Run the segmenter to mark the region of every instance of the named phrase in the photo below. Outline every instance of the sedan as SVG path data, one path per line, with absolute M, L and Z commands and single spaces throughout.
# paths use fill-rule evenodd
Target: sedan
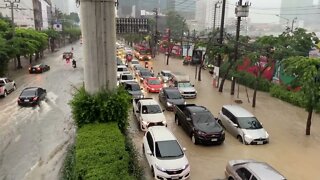
M 143 80 L 145 81 L 143 83 L 145 88 L 148 92 L 159 93 L 160 91 L 163 87 L 163 85 L 159 79 L 155 77 L 149 77 Z
M 161 90 L 159 94 L 159 100 L 162 104 L 167 110 L 173 110 L 173 106 L 175 105 L 179 105 L 186 104 L 186 102 L 184 98 L 182 96 L 180 92 L 177 88 L 171 87 L 166 87 Z
M 43 64 L 40 64 L 33 66 L 29 68 L 29 72 L 30 74 L 35 73 L 41 73 L 47 71 L 51 70 L 50 69 L 50 66 Z
M 19 106 L 32 106 L 39 105 L 41 100 L 45 100 L 47 94 L 45 89 L 38 87 L 27 87 L 29 88 L 25 88 L 21 93 L 17 101 Z
M 150 77 L 152 77 L 152 73 L 147 69 L 141 69 L 138 74 L 139 78 L 140 78 L 140 82 L 142 82 L 146 79 Z
M 287 179 L 276 170 L 268 164 L 264 162 L 260 162 L 253 160 L 232 160 L 228 162 L 225 172 L 227 180 L 280 180 L 285 180 Z

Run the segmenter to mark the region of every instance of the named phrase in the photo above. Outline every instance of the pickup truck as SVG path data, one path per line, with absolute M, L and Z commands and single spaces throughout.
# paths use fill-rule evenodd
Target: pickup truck
M 220 125 L 217 120 L 208 109 L 202 106 L 198 106 L 194 104 L 188 104 L 184 105 L 174 105 L 175 119 L 175 123 L 179 126 L 181 125 L 183 129 L 191 139 L 194 144 L 200 144 L 198 143 L 209 144 L 222 144 L 225 139 L 225 133 L 223 129 Z
M 184 98 L 196 98 L 197 96 L 197 92 L 193 85 L 190 82 L 189 75 L 184 74 L 179 72 L 172 72 L 171 75 L 171 77 L 169 81 L 169 86 L 173 87 L 177 87 L 179 90 L 181 94 Z
M 14 81 L 7 78 L 0 78 L 0 96 L 6 97 L 8 94 L 9 93 L 15 90 L 16 89 L 16 85 Z
M 154 99 L 150 98 L 142 98 L 140 99 L 134 99 L 133 102 L 133 112 L 140 125 L 140 129 L 143 131 L 147 131 L 148 127 L 155 126 L 167 126 L 166 118 L 165 117 L 163 113 L 164 109 L 163 111 L 160 106 Z

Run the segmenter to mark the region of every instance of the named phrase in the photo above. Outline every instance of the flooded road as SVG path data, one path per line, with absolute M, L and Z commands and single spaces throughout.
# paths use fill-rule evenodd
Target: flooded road
M 294 180 L 310 180 L 319 179 L 319 171 L 320 151 L 320 118 L 319 114 L 314 114 L 313 119 L 311 136 L 305 136 L 305 128 L 307 113 L 302 109 L 281 101 L 275 98 L 270 97 L 267 93 L 258 92 L 256 108 L 252 108 L 248 102 L 244 87 L 240 85 L 239 98 L 244 102 L 240 105 L 255 115 L 263 125 L 270 135 L 270 143 L 265 145 L 245 145 L 241 144 L 232 136 L 226 132 L 226 140 L 221 146 L 212 146 L 194 145 L 184 131 L 174 123 L 174 113 L 165 111 L 169 129 L 173 132 L 182 145 L 187 148 L 187 155 L 191 168 L 191 179 L 199 179 L 204 180 L 221 179 L 225 178 L 224 172 L 226 165 L 229 160 L 240 159 L 253 159 L 266 162 L 272 166 L 289 179 Z M 192 82 L 198 92 L 198 98 L 188 100 L 186 102 L 206 106 L 216 117 L 223 104 L 235 104 L 236 96 L 230 96 L 230 82 L 226 81 L 223 93 L 219 93 L 217 89 L 212 86 L 212 80 L 207 70 L 202 70 L 202 81 L 195 81 L 195 66 L 182 66 L 182 60 L 174 59 L 170 59 L 169 66 L 165 65 L 164 56 L 160 55 L 152 63 L 156 74 L 161 70 L 170 70 L 174 72 L 178 71 L 189 74 Z M 134 141 L 137 146 L 147 173 L 147 179 L 151 179 L 150 170 L 142 153 L 141 148 L 143 133 L 137 130 L 137 124 L 135 119 L 131 119 L 130 126 L 135 130 L 133 135 Z M 158 94 L 146 94 L 147 97 L 151 97 L 158 101 Z M 250 101 L 252 101 L 252 90 L 248 89 Z
M 75 131 L 71 117 L 69 105 L 67 104 L 71 97 L 72 85 L 81 84 L 83 77 L 83 68 L 73 69 L 70 64 L 66 64 L 62 59 L 62 52 L 65 50 L 70 51 L 72 46 L 68 46 L 52 54 L 47 54 L 47 57 L 42 62 L 50 66 L 51 70 L 42 74 L 28 74 L 28 70 L 24 68 L 25 72 L 12 73 L 13 79 L 17 85 L 17 90 L 10 94 L 5 98 L 0 98 L 0 180 L 45 179 L 56 179 L 62 163 L 66 147 L 71 141 L 74 136 Z M 17 99 L 19 95 L 25 87 L 39 86 L 47 90 L 47 100 L 42 102 L 39 107 L 19 107 L 17 104 Z M 80 53 L 80 45 L 75 48 L 75 54 Z M 78 67 L 82 67 L 80 59 Z

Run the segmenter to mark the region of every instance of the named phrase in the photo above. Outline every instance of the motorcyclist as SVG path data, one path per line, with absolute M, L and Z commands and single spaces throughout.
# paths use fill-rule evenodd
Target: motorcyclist
M 73 68 L 76 68 L 76 60 L 74 59 L 73 58 L 72 63 Z

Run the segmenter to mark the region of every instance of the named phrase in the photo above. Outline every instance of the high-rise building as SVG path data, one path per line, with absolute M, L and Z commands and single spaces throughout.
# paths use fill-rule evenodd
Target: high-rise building
M 193 20 L 195 19 L 196 9 L 196 0 L 175 0 L 174 3 L 174 10 L 178 12 L 181 16 L 188 20 Z
M 294 25 L 298 25 L 300 26 L 307 27 L 318 26 L 319 22 L 320 21 L 317 21 L 320 17 L 318 6 L 318 5 L 314 4 L 314 0 L 302 0 L 304 1 L 298 0 L 283 0 L 281 1 L 280 18 L 280 23 L 283 24 L 287 24 L 291 29 L 292 23 L 292 21 L 296 18 Z

